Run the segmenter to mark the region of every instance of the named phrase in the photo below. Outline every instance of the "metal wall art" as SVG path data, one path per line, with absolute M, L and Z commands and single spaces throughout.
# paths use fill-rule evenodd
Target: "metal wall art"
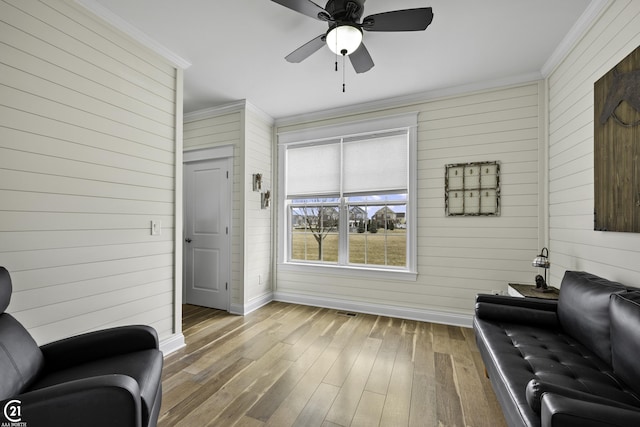
M 450 164 L 445 166 L 445 210 L 447 216 L 498 216 L 500 212 L 500 180 L 499 176 L 500 166 L 496 160 L 492 162 L 481 162 Z

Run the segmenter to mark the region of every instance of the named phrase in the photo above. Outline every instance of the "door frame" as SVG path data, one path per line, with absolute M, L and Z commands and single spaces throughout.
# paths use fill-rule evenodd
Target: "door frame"
M 226 160 L 229 173 L 229 190 L 227 193 L 227 200 L 229 208 L 229 235 L 227 241 L 227 250 L 229 254 L 227 268 L 229 280 L 228 298 L 227 305 L 227 312 L 230 312 L 231 302 L 231 293 L 233 285 L 232 268 L 233 255 L 231 251 L 232 249 L 233 225 L 233 191 L 234 187 L 233 176 L 233 155 L 234 149 L 233 145 L 225 145 L 221 146 L 183 151 L 183 165 L 191 163 L 213 160 Z M 182 239 L 182 262 L 183 266 L 182 271 L 182 303 L 186 303 L 186 252 L 184 239 Z M 183 207 L 182 223 L 183 237 L 185 234 L 186 214 L 187 204 L 185 187 L 186 183 L 183 178 L 183 190 L 182 188 Z M 184 174 L 184 167 L 182 173 Z

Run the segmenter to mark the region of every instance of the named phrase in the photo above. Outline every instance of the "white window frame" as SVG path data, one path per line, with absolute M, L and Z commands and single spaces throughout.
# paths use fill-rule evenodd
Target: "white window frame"
M 313 127 L 297 130 L 278 132 L 278 202 L 276 207 L 278 221 L 278 268 L 283 270 L 311 274 L 327 274 L 346 277 L 365 277 L 375 279 L 402 280 L 413 281 L 417 280 L 417 132 L 418 112 L 412 112 L 403 114 L 325 126 Z M 390 132 L 399 130 L 408 130 L 408 145 L 409 172 L 407 194 L 407 248 L 407 267 L 402 269 L 373 265 L 346 265 L 322 264 L 288 260 L 288 216 L 285 197 L 285 160 L 287 145 L 294 143 L 304 143 L 329 139 L 344 138 L 381 132 Z

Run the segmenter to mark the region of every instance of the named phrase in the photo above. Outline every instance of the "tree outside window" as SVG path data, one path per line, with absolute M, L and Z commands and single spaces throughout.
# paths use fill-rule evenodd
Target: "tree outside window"
M 295 260 L 320 261 L 331 261 L 336 262 L 338 258 L 338 239 L 337 234 L 339 226 L 339 205 L 325 204 L 323 200 L 316 199 L 314 200 L 301 200 L 291 206 L 291 258 Z M 325 248 L 325 240 L 327 243 Z

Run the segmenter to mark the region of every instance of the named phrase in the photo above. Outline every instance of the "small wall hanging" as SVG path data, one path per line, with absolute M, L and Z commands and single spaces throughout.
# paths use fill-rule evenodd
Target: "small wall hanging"
M 252 175 L 253 191 L 257 192 L 261 191 L 262 187 L 262 174 L 258 173 Z
M 261 193 L 261 209 L 266 209 L 270 207 L 270 202 L 271 194 L 269 190 L 268 190 L 265 192 Z
M 491 162 L 481 162 L 450 164 L 445 166 L 445 210 L 447 216 L 498 216 L 500 212 L 500 181 L 499 177 L 500 165 L 496 160 Z

